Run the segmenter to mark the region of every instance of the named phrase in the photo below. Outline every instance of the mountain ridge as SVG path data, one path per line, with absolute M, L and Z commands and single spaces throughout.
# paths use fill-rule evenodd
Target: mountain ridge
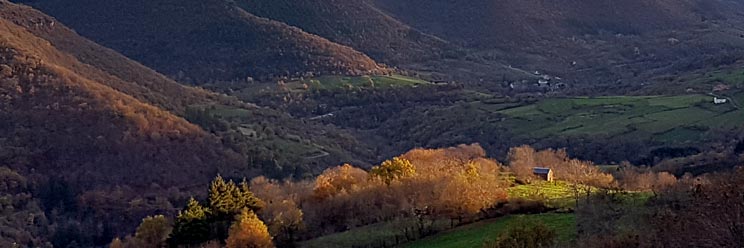
M 201 1 L 142 1 L 122 3 L 117 1 L 23 1 L 73 27 L 83 35 L 178 80 L 199 84 L 215 81 L 244 81 L 248 77 L 265 79 L 286 76 L 300 76 L 308 73 L 335 74 L 368 74 L 383 73 L 387 70 L 365 55 L 348 47 L 333 43 L 321 37 L 309 34 L 297 28 L 275 21 L 258 17 L 241 9 L 228 1 L 217 0 Z M 110 23 L 111 18 L 117 21 Z

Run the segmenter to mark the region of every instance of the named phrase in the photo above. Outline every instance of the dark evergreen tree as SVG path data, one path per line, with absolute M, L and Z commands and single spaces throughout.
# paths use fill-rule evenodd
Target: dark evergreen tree
M 208 203 L 206 207 L 199 204 L 196 200 L 192 199 L 184 210 L 180 212 L 178 217 L 169 242 L 171 246 L 200 244 L 212 240 L 217 240 L 224 241 L 229 233 L 229 229 L 238 215 L 239 215 L 246 209 L 250 211 L 256 211 L 261 208 L 262 202 L 250 191 L 248 182 L 245 180 L 238 185 L 232 180 L 227 181 L 219 175 L 210 184 L 208 199 Z
M 197 201 L 193 198 L 191 198 L 186 208 L 182 211 L 180 211 L 175 221 L 174 227 L 168 242 L 171 247 L 176 247 L 180 245 L 194 245 L 203 243 L 210 240 L 210 234 L 208 218 L 210 211 L 209 209 L 204 207 Z

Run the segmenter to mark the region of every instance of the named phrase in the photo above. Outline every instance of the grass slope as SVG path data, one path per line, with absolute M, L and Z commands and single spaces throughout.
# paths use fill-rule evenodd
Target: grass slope
M 413 220 L 398 220 L 389 222 L 379 223 L 353 229 L 348 231 L 324 236 L 311 240 L 300 243 L 299 246 L 306 248 L 341 248 L 370 245 L 370 246 L 379 245 L 385 241 L 388 245 L 392 244 L 396 236 L 404 235 L 401 227 L 413 225 Z M 435 222 L 434 227 L 435 230 L 446 230 L 449 226 L 449 221 L 445 220 Z
M 352 77 L 330 76 L 322 76 L 320 77 L 292 82 L 290 84 L 294 83 L 294 88 L 304 87 L 303 84 L 308 85 L 310 89 L 319 89 L 330 90 L 356 88 L 380 88 L 382 89 L 400 87 L 411 87 L 429 84 L 429 82 L 414 78 L 397 75 L 393 75 L 391 76 L 368 76 Z
M 678 96 L 642 96 L 638 97 L 628 96 L 584 98 L 546 99 L 534 104 L 494 111 L 507 117 L 503 124 L 518 134 L 535 138 L 542 138 L 550 136 L 599 135 L 613 137 L 638 138 L 650 138 L 655 141 L 684 143 L 694 141 L 703 135 L 711 128 L 728 128 L 740 126 L 738 118 L 743 113 L 732 104 L 716 105 L 712 102 L 713 96 L 697 95 L 682 95 Z M 680 135 L 668 135 L 674 133 Z
M 576 237 L 575 218 L 574 214 L 566 214 L 546 213 L 548 214 L 524 215 L 520 215 L 508 216 L 498 219 L 483 221 L 453 229 L 437 235 L 402 245 L 402 247 L 411 248 L 480 248 L 485 241 L 495 239 L 499 235 L 508 229 L 510 225 L 514 223 L 519 219 L 525 219 L 529 221 L 540 221 L 556 231 L 559 242 L 564 243 L 569 243 Z
M 574 190 L 570 184 L 564 181 L 556 181 L 552 182 L 542 181 L 535 181 L 530 184 L 518 185 L 514 187 L 510 187 L 507 191 L 510 199 L 516 199 L 521 198 L 525 199 L 542 201 L 549 207 L 566 209 L 575 207 Z

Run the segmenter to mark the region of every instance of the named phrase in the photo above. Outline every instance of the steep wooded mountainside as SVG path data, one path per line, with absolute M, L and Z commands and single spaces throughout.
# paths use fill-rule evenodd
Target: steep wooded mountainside
M 220 166 L 239 166 L 238 156 L 222 149 L 217 139 L 194 125 L 164 110 L 136 99 L 98 81 L 113 77 L 105 74 L 89 74 L 90 66 L 81 63 L 72 56 L 60 52 L 47 41 L 34 36 L 23 28 L 3 18 L 0 22 L 0 46 L 2 74 L 0 79 L 2 83 L 1 124 L 3 155 L 3 161 L 19 172 L 59 176 L 78 185 L 108 185 L 125 184 L 133 186 L 146 186 L 152 183 L 171 185 L 183 185 L 210 179 L 209 174 L 217 173 Z
M 42 161 L 59 164 L 54 167 L 75 175 L 77 166 L 92 161 L 108 161 L 121 172 L 130 171 L 148 173 L 139 181 L 98 179 L 89 185 L 115 185 L 119 183 L 155 182 L 149 176 L 167 177 L 169 185 L 175 186 L 196 183 L 188 178 L 181 181 L 179 174 L 171 176 L 137 168 L 142 165 L 155 170 L 169 171 L 175 166 L 187 165 L 200 169 L 196 171 L 175 169 L 179 172 L 190 173 L 209 179 L 216 171 L 228 175 L 238 171 L 251 174 L 260 169 L 271 170 L 277 178 L 323 170 L 313 166 L 369 159 L 372 155 L 346 133 L 333 128 L 306 123 L 275 110 L 261 108 L 203 90 L 181 85 L 160 74 L 77 35 L 55 19 L 31 8 L 0 1 L 0 19 L 4 24 L 3 36 L 7 50 L 3 82 L 7 88 L 20 87 L 18 91 L 8 91 L 9 101 L 2 106 L 6 109 L 8 139 L 2 140 L 21 150 L 46 149 L 73 149 L 65 152 L 19 155 L 11 151 L 9 156 L 18 157 L 15 161 Z M 58 109 L 66 97 L 72 97 L 79 106 L 98 106 L 94 110 L 112 108 L 113 119 L 106 119 L 107 115 L 87 113 L 83 107 L 70 114 L 45 108 Z M 44 88 L 40 85 L 49 86 L 49 93 L 38 99 L 20 97 L 30 89 Z M 74 85 L 76 90 L 62 95 L 59 84 Z M 92 174 L 114 172 L 117 170 L 79 168 Z M 106 97 L 97 98 L 86 95 L 87 91 L 106 92 Z M 113 153 L 120 157 L 101 159 L 95 151 L 83 156 L 88 149 L 99 152 L 105 157 Z M 100 119 L 77 118 L 74 114 L 101 115 Z M 107 129 L 112 137 L 88 132 Z M 44 124 L 50 127 L 54 136 L 34 129 L 46 130 Z M 39 174 L 54 175 L 59 173 L 35 169 Z M 30 121 L 10 121 L 30 117 L 37 118 Z M 232 169 L 218 170 L 217 166 L 228 165 Z M 17 106 L 44 106 L 24 109 Z M 80 159 L 70 159 L 64 156 L 78 156 Z M 128 120 L 140 126 L 131 127 Z M 66 145 L 65 140 L 78 145 Z M 105 176 L 116 177 L 117 172 Z M 137 172 L 128 176 L 138 177 Z M 131 112 L 131 116 L 119 112 Z M 58 139 L 56 135 L 66 135 Z M 295 150 L 287 151 L 287 146 Z M 35 113 L 42 110 L 50 112 Z
M 214 93 L 198 89 L 184 86 L 138 63 L 133 61 L 110 49 L 101 46 L 80 36 L 57 20 L 29 7 L 0 1 L 0 17 L 24 28 L 28 32 L 48 41 L 56 50 L 50 51 L 49 56 L 57 62 L 85 74 L 89 78 L 136 98 L 141 101 L 169 110 L 181 113 L 190 105 L 212 103 L 227 103 L 231 101 Z
M 365 55 L 351 48 L 331 42 L 324 38 L 309 34 L 297 28 L 278 22 L 253 15 L 236 6 L 232 2 L 220 0 L 196 1 L 120 1 L 112 0 L 102 1 L 82 0 L 78 1 L 23 1 L 71 26 L 82 35 L 113 49 L 160 72 L 181 80 L 199 84 L 214 81 L 242 81 L 249 77 L 264 78 L 313 74 L 372 74 L 386 71 L 374 61 Z
M 663 0 L 644 1 L 574 0 L 549 1 L 545 0 L 509 1 L 497 0 L 455 1 L 433 0 L 370 0 L 376 6 L 405 23 L 422 31 L 475 50 L 471 57 L 476 60 L 497 61 L 532 72 L 537 71 L 565 78 L 572 86 L 596 88 L 578 93 L 596 92 L 598 88 L 613 94 L 622 94 L 621 88 L 638 86 L 654 76 L 677 73 L 692 69 L 716 67 L 742 57 L 744 41 L 741 37 L 744 32 L 741 27 L 742 3 L 735 1 Z M 491 74 L 485 81 L 499 82 L 498 78 Z
M 442 39 L 426 34 L 414 29 L 381 11 L 371 4 L 363 0 L 302 0 L 298 1 L 282 0 L 269 1 L 255 0 L 239 0 L 237 4 L 247 11 L 256 15 L 287 23 L 287 24 L 301 28 L 305 31 L 322 36 L 338 43 L 350 46 L 369 55 L 378 61 L 393 64 L 400 64 L 441 58 L 446 53 L 455 48 Z
M 504 46 L 525 45 L 545 39 L 554 39 L 558 37 L 606 32 L 630 35 L 641 34 L 662 29 L 681 27 L 700 21 L 700 17 L 691 14 L 695 6 L 694 1 L 663 0 L 645 1 L 641 0 L 617 1 L 562 0 L 558 1 L 538 0 L 515 1 L 489 0 L 466 1 L 462 0 L 449 1 L 437 0 L 373 0 L 378 6 L 411 25 L 448 39 L 467 43 L 472 46 L 491 48 Z

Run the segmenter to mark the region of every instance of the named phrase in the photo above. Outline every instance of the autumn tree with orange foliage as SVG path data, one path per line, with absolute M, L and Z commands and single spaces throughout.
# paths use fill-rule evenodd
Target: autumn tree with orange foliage
M 588 185 L 598 187 L 609 187 L 614 185 L 614 178 L 609 174 L 603 172 L 596 166 L 592 162 L 569 158 L 565 149 L 556 150 L 552 149 L 537 151 L 529 146 L 525 145 L 510 149 L 509 156 L 509 167 L 518 179 L 528 183 L 535 178 L 532 171 L 536 167 L 547 167 L 554 171 L 555 178 L 577 184 Z
M 324 172 L 315 179 L 315 185 L 313 190 L 314 196 L 320 199 L 324 199 L 343 193 L 349 193 L 359 189 L 363 188 L 368 177 L 368 173 L 362 169 L 356 168 L 349 164 L 345 164 L 338 167 L 326 169 Z
M 305 201 L 304 196 L 311 195 L 312 189 L 309 183 L 305 182 L 293 182 L 288 180 L 280 183 L 276 180 L 271 180 L 264 177 L 259 177 L 251 180 L 251 187 L 259 198 L 265 202 L 264 206 L 258 213 L 259 217 L 267 224 L 269 231 L 277 245 L 290 244 L 294 242 L 300 232 L 304 230 L 305 226 L 304 219 L 304 213 L 299 205 Z
M 348 164 L 328 169 L 313 180 L 291 181 L 281 181 L 271 180 L 261 177 L 253 179 L 250 186 L 254 193 L 265 202 L 263 208 L 256 212 L 266 224 L 270 233 L 278 244 L 290 243 L 294 240 L 347 230 L 359 226 L 399 219 L 413 218 L 458 220 L 458 223 L 479 218 L 485 210 L 506 200 L 507 196 L 505 189 L 509 184 L 502 175 L 502 165 L 496 161 L 487 158 L 484 151 L 478 144 L 441 149 L 416 149 L 395 158 L 385 161 L 368 172 Z M 418 233 L 426 233 L 426 225 L 416 227 Z

